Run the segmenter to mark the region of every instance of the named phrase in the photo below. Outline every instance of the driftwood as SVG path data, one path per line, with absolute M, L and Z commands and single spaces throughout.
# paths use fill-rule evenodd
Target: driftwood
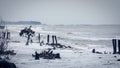
M 56 44 L 49 44 L 47 45 L 51 46 L 56 49 L 57 48 L 73 48 L 70 46 L 66 46 L 58 43 Z
M 58 44 L 57 37 L 54 35 L 52 35 L 52 43 L 51 44 L 49 43 L 50 44 L 46 43 L 51 46 L 55 49 L 56 48 L 71 48 L 71 46 L 66 46 L 59 43 Z
M 117 61 L 120 61 L 120 59 L 117 59 Z
M 40 53 L 35 52 L 35 56 L 33 53 L 32 56 L 35 57 L 35 60 L 39 60 L 39 58 L 48 59 L 60 59 L 61 58 L 59 53 L 56 54 L 55 55 L 51 49 L 47 51 L 42 51 L 44 52 Z
M 100 54 L 104 54 L 101 52 L 97 51 L 94 49 L 92 49 L 92 53 Z
M 0 53 L 2 55 L 15 55 L 17 54 L 13 51 L 15 50 L 8 50 Z

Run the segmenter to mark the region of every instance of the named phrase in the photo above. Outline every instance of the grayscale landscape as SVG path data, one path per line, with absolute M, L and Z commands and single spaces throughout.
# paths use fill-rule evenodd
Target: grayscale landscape
M 119 68 L 120 66 L 120 15 L 119 10 L 120 12 L 120 1 L 118 0 L 33 0 L 0 0 L 0 68 Z

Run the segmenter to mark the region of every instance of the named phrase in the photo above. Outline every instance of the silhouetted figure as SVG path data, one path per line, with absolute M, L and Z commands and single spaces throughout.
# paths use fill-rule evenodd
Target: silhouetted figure
M 39 60 L 40 57 L 38 53 L 36 51 L 35 53 L 35 60 Z
M 49 44 L 49 35 L 47 35 L 47 44 Z
M 120 55 L 120 40 L 118 40 L 118 52 Z
M 92 53 L 95 53 L 96 52 L 94 48 L 92 51 Z
M 113 49 L 113 54 L 116 54 L 116 50 L 117 52 L 116 47 L 116 39 L 112 39 Z

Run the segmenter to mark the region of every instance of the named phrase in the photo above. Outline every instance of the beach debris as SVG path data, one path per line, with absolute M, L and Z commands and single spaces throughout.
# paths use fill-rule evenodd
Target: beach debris
M 100 59 L 103 57 L 98 57 Z
M 97 51 L 94 49 L 92 49 L 92 53 L 100 54 L 104 54 L 101 52 Z
M 105 50 L 104 53 L 104 54 L 108 54 Z
M 113 56 L 116 58 L 117 58 L 117 56 Z
M 60 48 L 73 48 L 70 46 L 66 46 L 59 43 L 58 44 L 57 37 L 56 35 L 52 35 L 52 43 L 49 42 L 49 34 L 47 37 L 47 43 L 46 44 L 53 47 L 53 49 Z
M 104 54 L 102 52 L 96 51 L 97 54 Z
M 112 52 L 109 52 L 109 54 L 112 54 Z
M 120 59 L 117 59 L 117 61 L 120 61 Z
M 38 53 L 36 51 L 35 56 L 33 53 L 32 56 L 35 57 L 35 61 L 36 59 L 39 60 L 39 58 L 48 59 L 60 59 L 61 57 L 60 58 L 60 53 L 58 53 L 54 54 L 53 51 L 54 50 L 49 49 L 47 50 L 42 51 L 44 52 Z
M 0 55 L 15 55 L 17 54 L 13 51 L 15 50 L 7 50 L 5 51 L 0 53 Z

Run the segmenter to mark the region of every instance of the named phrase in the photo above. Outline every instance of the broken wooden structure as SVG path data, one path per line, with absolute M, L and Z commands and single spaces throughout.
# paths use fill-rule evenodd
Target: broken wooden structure
M 39 60 L 39 58 L 48 59 L 60 59 L 61 58 L 59 53 L 54 54 L 53 52 L 54 51 L 50 49 L 48 50 L 44 50 L 44 51 L 40 53 L 34 52 L 36 53 L 31 55 L 36 59 L 34 60 Z
M 47 43 L 46 44 L 53 47 L 54 49 L 57 48 L 71 48 L 71 46 L 66 46 L 59 43 L 58 44 L 57 36 L 56 35 L 52 35 L 51 38 L 52 36 L 52 43 L 50 43 L 50 39 L 50 35 L 47 35 Z

